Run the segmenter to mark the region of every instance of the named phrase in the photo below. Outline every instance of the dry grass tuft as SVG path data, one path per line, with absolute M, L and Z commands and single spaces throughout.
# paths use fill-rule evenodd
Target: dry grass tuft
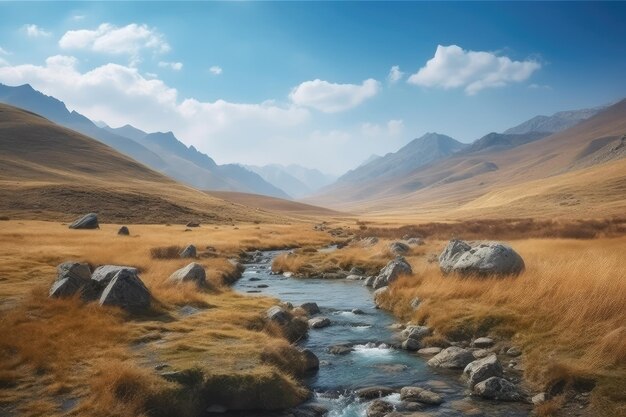
M 181 257 L 179 255 L 183 248 L 180 246 L 171 245 L 171 246 L 151 248 L 150 250 L 150 254 L 153 259 L 177 259 Z

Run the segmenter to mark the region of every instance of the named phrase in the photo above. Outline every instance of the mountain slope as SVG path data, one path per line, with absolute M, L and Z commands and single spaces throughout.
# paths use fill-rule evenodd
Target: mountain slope
M 558 215 L 594 217 L 593 210 L 602 210 L 603 215 L 619 214 L 619 209 L 626 209 L 626 201 L 623 197 L 626 189 L 626 154 L 623 136 L 626 132 L 626 99 L 600 112 L 594 116 L 568 129 L 510 149 L 470 153 L 462 152 L 423 166 L 401 177 L 396 177 L 371 184 L 367 191 L 367 197 L 356 200 L 339 199 L 340 195 L 334 195 L 333 208 L 385 213 L 398 213 L 456 217 L 461 216 L 545 216 Z M 333 202 L 329 197 L 316 203 Z
M 286 172 L 282 166 L 275 164 L 269 164 L 271 165 L 259 166 L 244 166 L 249 170 L 255 172 L 268 182 L 278 187 L 283 190 L 292 197 L 299 198 L 307 195 L 311 193 L 311 188 L 298 179 Z
M 569 128 L 593 116 L 605 108 L 604 106 L 593 108 L 558 112 L 550 116 L 538 115 L 522 123 L 503 132 L 505 134 L 523 134 L 535 132 L 555 133 Z
M 206 222 L 259 221 L 276 221 L 276 215 L 269 216 L 246 207 L 221 200 L 176 182 L 123 155 L 110 147 L 77 132 L 55 124 L 36 114 L 0 103 L 0 214 L 15 218 L 31 218 L 67 221 L 88 212 L 98 212 L 102 222 L 135 223 L 175 222 L 180 223 L 195 219 Z
M 54 122 L 94 138 L 139 161 L 158 171 L 197 188 L 240 191 L 266 194 L 288 199 L 286 193 L 263 180 L 260 176 L 253 174 L 245 169 L 232 166 L 219 166 L 209 157 L 192 146 L 188 147 L 181 142 L 170 132 L 164 133 L 160 132 L 149 134 L 127 124 L 120 128 L 100 127 L 84 116 L 74 111 L 69 112 L 64 103 L 56 98 L 45 95 L 35 90 L 28 84 L 16 87 L 11 87 L 0 84 L 0 101 L 40 114 Z

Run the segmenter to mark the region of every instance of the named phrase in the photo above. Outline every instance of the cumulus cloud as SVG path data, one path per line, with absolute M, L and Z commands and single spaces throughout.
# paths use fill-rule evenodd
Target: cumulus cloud
M 222 74 L 223 71 L 221 67 L 219 66 L 211 66 L 209 69 L 210 72 L 214 75 L 218 75 Z
M 404 75 L 404 72 L 400 71 L 400 70 L 399 66 L 395 65 L 397 66 L 392 66 L 387 77 L 389 82 L 393 84 L 399 82 L 397 81 L 401 80 Z
M 51 36 L 51 33 L 47 31 L 35 24 L 27 24 L 23 26 L 23 29 L 27 36 L 33 38 L 43 37 L 47 37 Z
M 170 62 L 160 61 L 158 64 L 159 67 L 164 68 L 168 68 L 176 71 L 180 71 L 183 67 L 183 64 L 180 62 Z
M 341 112 L 356 107 L 368 99 L 377 95 L 380 90 L 380 84 L 377 80 L 371 79 L 364 80 L 361 85 L 351 84 L 337 84 L 317 79 L 315 80 L 303 82 L 292 90 L 289 96 L 292 102 L 297 105 L 313 108 L 323 112 L 330 113 Z
M 463 88 L 468 95 L 472 95 L 486 88 L 502 87 L 508 84 L 527 80 L 533 73 L 541 67 L 540 63 L 534 60 L 514 61 L 505 56 L 499 56 L 491 52 L 465 50 L 456 45 L 445 46 L 439 45 L 436 50 L 435 55 L 416 73 L 411 75 L 407 82 L 416 85 L 428 87 L 437 87 L 445 89 Z
M 102 120 L 113 127 L 130 123 L 145 131 L 173 131 L 181 140 L 226 162 L 252 160 L 265 149 L 267 141 L 275 137 L 295 137 L 295 130 L 309 121 L 309 112 L 305 109 L 290 105 L 279 105 L 273 102 L 253 103 L 234 103 L 223 100 L 203 102 L 193 98 L 180 98 L 177 90 L 165 84 L 162 80 L 146 78 L 137 68 L 111 63 L 83 72 L 79 71 L 77 57 L 58 55 L 47 58 L 44 65 L 29 64 L 0 67 L 0 82 L 11 85 L 29 83 L 36 89 L 63 100 L 69 108 L 77 111 L 94 120 Z
M 147 50 L 159 53 L 165 53 L 169 51 L 170 47 L 162 34 L 144 24 L 140 24 L 132 23 L 122 27 L 118 27 L 108 23 L 103 23 L 93 30 L 88 29 L 72 30 L 66 32 L 59 41 L 59 45 L 62 49 L 71 50 L 89 50 L 95 52 L 117 55 L 125 55 L 136 56 L 143 50 Z

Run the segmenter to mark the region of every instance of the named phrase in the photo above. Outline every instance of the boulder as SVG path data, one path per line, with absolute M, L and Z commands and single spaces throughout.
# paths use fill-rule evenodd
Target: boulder
M 431 328 L 427 326 L 410 325 L 402 331 L 402 335 L 410 339 L 418 340 L 418 341 L 432 334 Z
M 108 265 L 102 265 L 94 270 L 91 279 L 100 283 L 101 285 L 106 286 L 113 278 L 116 274 L 122 270 L 126 270 L 134 274 L 138 274 L 138 270 L 136 268 L 128 266 Z
M 494 376 L 479 383 L 474 386 L 472 393 L 483 398 L 502 401 L 524 401 L 524 396 L 520 391 L 516 385 L 503 378 Z
M 57 266 L 57 276 L 52 286 L 49 291 L 49 296 L 59 298 L 70 297 L 82 290 L 84 287 L 90 280 L 91 272 L 88 264 L 75 262 L 66 262 Z
M 410 248 L 407 244 L 400 242 L 393 242 L 388 245 L 389 249 L 393 254 L 398 255 L 403 255 L 409 252 Z
M 127 226 L 121 226 L 117 233 L 118 235 L 127 236 L 130 234 L 129 230 Z
M 191 227 L 195 228 L 200 226 L 200 224 L 199 222 L 191 221 L 186 224 L 186 227 Z
M 372 288 L 377 289 L 386 286 L 397 279 L 401 275 L 408 275 L 412 274 L 412 268 L 406 261 L 403 257 L 397 257 L 397 258 L 389 262 L 380 272 L 375 278 L 372 283 Z
M 314 329 L 318 329 L 326 327 L 328 327 L 331 323 L 330 319 L 326 317 L 319 317 L 308 320 L 308 324 L 310 328 Z
M 499 242 L 477 242 L 470 244 L 466 242 L 458 240 L 451 240 L 439 257 L 440 268 L 444 274 L 453 273 L 458 273 L 463 275 L 478 276 L 493 276 L 516 275 L 522 272 L 525 266 L 523 260 L 520 255 L 509 246 Z
M 383 417 L 390 413 L 394 410 L 393 405 L 388 402 L 378 399 L 371 402 L 368 406 L 366 412 L 366 417 Z
M 280 306 L 274 306 L 267 310 L 267 316 L 271 321 L 275 322 L 280 325 L 284 325 L 288 324 L 291 320 L 291 315 Z
M 443 403 L 443 399 L 440 395 L 428 390 L 418 387 L 411 386 L 407 387 L 403 387 L 400 392 L 400 396 L 401 400 L 409 402 L 417 402 L 432 405 L 438 405 Z
M 348 345 L 335 345 L 330 347 L 329 347 L 328 351 L 332 354 L 337 355 L 344 355 L 354 351 L 354 348 Z
M 356 308 L 351 310 L 351 313 L 357 315 L 362 315 L 366 313 L 363 310 Z
M 371 387 L 366 387 L 359 389 L 355 391 L 355 395 L 359 398 L 368 400 L 375 399 L 387 396 L 397 391 L 392 388 L 384 386 L 369 386 Z
M 417 353 L 423 355 L 436 355 L 442 351 L 442 348 L 438 347 L 427 347 L 429 348 L 425 348 L 419 349 Z
M 359 275 L 351 274 L 346 277 L 346 280 L 356 281 L 361 280 L 363 280 L 365 277 L 361 275 Z
M 421 246 L 425 244 L 422 238 L 411 238 L 407 240 L 407 244 L 408 244 L 412 246 Z
M 317 356 L 310 350 L 308 349 L 303 349 L 301 352 L 303 355 L 305 363 L 304 369 L 306 373 L 307 372 L 313 371 L 319 369 L 319 360 Z
M 419 340 L 417 339 L 407 338 L 407 339 L 403 341 L 401 345 L 402 349 L 411 351 L 415 351 L 421 348 L 421 344 Z
M 463 376 L 467 381 L 470 388 L 472 388 L 477 384 L 492 377 L 503 377 L 503 369 L 495 354 L 492 354 L 488 356 L 474 361 L 468 364 L 464 369 Z
M 372 287 L 373 284 L 376 277 L 374 276 L 367 276 L 369 277 L 365 278 L 365 281 L 363 285 L 368 287 Z
M 98 229 L 99 225 L 98 221 L 97 214 L 93 213 L 90 213 L 76 220 L 68 226 L 71 229 Z
M 464 369 L 468 364 L 474 360 L 472 352 L 466 349 L 454 346 L 452 346 L 443 350 L 428 361 L 428 366 L 451 369 Z
M 319 306 L 314 302 L 306 302 L 308 303 L 304 303 L 299 307 L 301 308 L 309 315 L 319 314 L 320 312 Z
M 149 291 L 136 273 L 128 269 L 122 269 L 115 274 L 102 293 L 100 300 L 100 305 L 107 306 L 116 306 L 131 312 L 138 312 L 146 310 L 150 307 L 151 300 L 151 296 Z
M 197 255 L 197 251 L 195 246 L 191 244 L 187 246 L 178 254 L 182 258 L 195 258 Z
M 488 337 L 481 337 L 476 339 L 472 342 L 472 346 L 478 348 L 488 348 L 494 345 L 494 340 Z
M 472 353 L 475 359 L 480 359 L 484 358 L 493 354 L 493 352 L 489 350 L 485 349 L 472 349 Z
M 173 283 L 179 284 L 185 282 L 194 282 L 197 286 L 202 286 L 206 285 L 206 274 L 205 270 L 203 266 L 199 264 L 194 262 L 176 271 L 168 278 L 168 282 Z
M 380 308 L 382 304 L 381 303 L 382 299 L 380 298 L 389 291 L 389 287 L 385 286 L 380 288 L 379 287 L 376 291 L 375 290 L 373 295 L 374 301 L 376 308 Z

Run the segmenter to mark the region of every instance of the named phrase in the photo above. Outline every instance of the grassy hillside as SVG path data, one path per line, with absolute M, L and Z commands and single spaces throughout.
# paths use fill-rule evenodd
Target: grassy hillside
M 431 219 L 477 217 L 487 215 L 491 217 L 545 217 L 559 215 L 570 217 L 596 217 L 589 210 L 596 210 L 604 216 L 617 215 L 625 211 L 626 203 L 623 197 L 626 186 L 626 152 L 621 138 L 626 132 L 626 100 L 610 107 L 591 118 L 567 130 L 509 150 L 461 154 L 422 167 L 404 176 L 370 183 L 367 190 L 339 190 L 333 194 L 321 196 L 311 202 L 345 210 L 385 217 L 407 216 Z
M 277 218 L 206 194 L 172 180 L 117 152 L 108 146 L 76 132 L 59 126 L 35 114 L 7 105 L 0 105 L 0 216 L 12 218 L 68 221 L 87 212 L 98 212 L 102 222 L 151 223 L 186 222 L 193 219 L 208 222 L 259 221 L 277 221 Z

